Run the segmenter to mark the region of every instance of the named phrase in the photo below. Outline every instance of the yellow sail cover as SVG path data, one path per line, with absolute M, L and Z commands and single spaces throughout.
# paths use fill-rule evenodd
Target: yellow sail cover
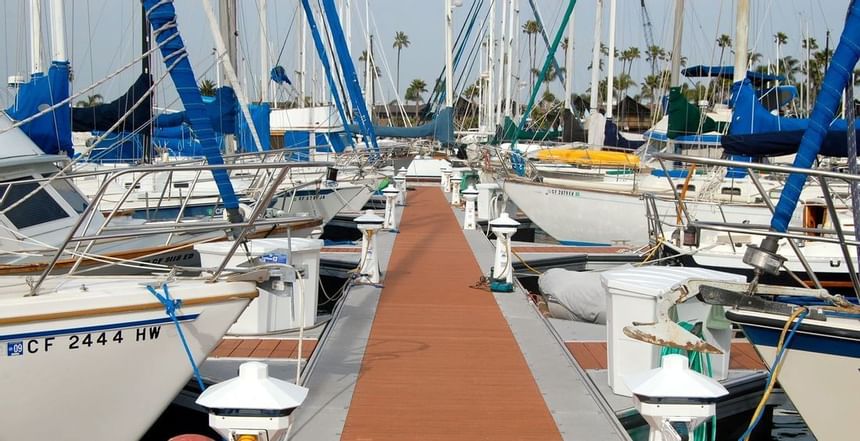
M 556 149 L 543 149 L 537 152 L 537 157 L 540 161 L 555 162 L 562 162 L 575 165 L 599 167 L 619 167 L 638 168 L 640 163 L 640 159 L 637 155 L 629 153 L 609 151 L 603 151 L 584 149 L 572 149 L 558 148 Z

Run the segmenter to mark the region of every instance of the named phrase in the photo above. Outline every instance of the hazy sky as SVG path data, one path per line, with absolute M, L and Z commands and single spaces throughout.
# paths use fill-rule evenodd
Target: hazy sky
M 74 73 L 73 91 L 78 91 L 131 61 L 140 49 L 140 6 L 136 0 L 66 0 L 67 45 Z M 413 78 L 424 79 L 430 88 L 444 65 L 443 0 L 367 0 L 370 6 L 371 27 L 377 61 L 383 71 L 381 80 L 386 101 L 393 98 L 396 52 L 392 47 L 395 31 L 404 31 L 412 42 L 401 55 L 401 92 Z M 841 32 L 848 0 L 752 0 L 750 43 L 752 49 L 764 55 L 764 62 L 777 56 L 772 34 L 780 30 L 789 36 L 788 44 L 782 48 L 783 53 L 802 59 L 800 43 L 806 28 L 823 48 L 826 30 L 832 31 L 834 48 Z M 719 52 L 714 40 L 721 34 L 734 35 L 734 0 L 687 0 L 685 10 L 683 53 L 689 64 L 718 64 Z M 299 27 L 306 24 L 297 0 L 269 0 L 269 57 L 292 73 L 299 67 L 298 43 Z M 200 0 L 176 0 L 179 26 L 189 50 L 189 55 L 199 77 L 216 79 L 212 50 L 214 45 Z M 0 0 L 3 18 L 2 45 L 6 50 L 0 60 L 0 75 L 26 74 L 29 70 L 28 21 L 24 0 Z M 251 97 L 259 95 L 259 0 L 238 0 L 240 7 L 240 54 L 241 76 Z M 575 52 L 574 89 L 580 93 L 589 87 L 591 52 L 594 36 L 594 16 L 596 0 L 579 0 L 575 8 Z M 650 68 L 644 58 L 645 42 L 639 0 L 618 0 L 617 29 L 616 37 L 619 50 L 636 45 L 643 53 L 643 58 L 633 63 L 632 76 L 638 83 Z M 674 0 L 645 0 L 652 22 L 655 41 L 667 50 L 671 47 Z M 352 20 L 352 52 L 356 60 L 364 49 L 365 0 L 351 0 Z M 558 0 L 536 0 L 550 37 L 556 32 L 566 1 Z M 136 67 L 95 90 L 108 100 L 125 90 L 140 70 Z M 177 107 L 169 78 L 162 84 L 159 105 Z M 48 2 L 44 1 L 43 34 L 46 41 L 42 58 L 49 59 Z M 464 0 L 465 5 L 455 10 L 455 34 L 463 22 L 473 0 Z M 527 0 L 518 0 L 520 25 L 533 17 Z M 526 36 L 520 30 L 520 55 L 523 73 L 528 69 Z M 609 0 L 605 0 L 603 41 L 608 43 Z M 322 72 L 318 67 L 315 77 L 318 93 L 327 93 Z M 316 60 L 316 54 L 308 37 L 308 78 L 312 77 L 311 60 Z M 501 0 L 497 0 L 496 37 L 500 35 Z M 10 101 L 10 90 L 4 87 L 0 99 L 5 105 Z M 162 62 L 157 57 L 155 75 L 163 74 Z M 471 83 L 478 74 L 477 63 L 468 75 Z M 543 61 L 546 51 L 540 43 L 537 58 Z M 726 53 L 724 64 L 731 64 L 731 55 Z M 493 0 L 482 0 L 486 11 Z M 280 96 L 294 91 L 279 89 Z

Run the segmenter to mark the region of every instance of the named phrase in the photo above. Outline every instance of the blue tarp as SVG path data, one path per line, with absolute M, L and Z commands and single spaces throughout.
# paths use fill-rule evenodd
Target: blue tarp
M 33 75 L 30 81 L 22 85 L 19 90 L 14 104 L 5 110 L 13 120 L 20 121 L 39 113 L 44 107 L 49 107 L 64 100 L 69 98 L 69 63 L 54 61 L 49 69 L 47 75 L 40 73 Z M 47 154 L 60 154 L 64 153 L 71 156 L 73 152 L 71 137 L 71 109 L 68 103 L 21 126 L 21 130 L 37 145 Z
M 270 135 L 270 108 L 268 103 L 261 104 L 249 104 L 249 112 L 261 144 L 261 148 L 265 151 L 271 150 Z M 238 119 L 239 126 L 236 128 L 237 152 L 258 152 L 257 147 L 254 142 L 250 127 L 243 114 Z
M 604 145 L 629 150 L 634 150 L 641 146 L 645 142 L 644 139 L 640 141 L 632 141 L 625 138 L 620 133 L 616 124 L 611 120 L 607 120 L 604 129 Z
M 722 137 L 721 144 L 725 152 L 731 154 L 758 156 L 777 156 L 797 153 L 805 130 L 794 130 L 777 132 L 737 135 L 726 135 Z M 847 157 L 847 131 L 830 129 L 826 132 L 819 154 L 827 156 L 840 157 Z M 860 131 L 857 131 L 858 139 L 860 139 Z
M 790 118 L 772 114 L 757 99 L 748 80 L 733 84 L 732 89 L 731 107 L 733 111 L 732 122 L 729 128 L 729 135 L 742 135 L 758 133 L 769 133 L 783 131 L 805 130 L 809 125 L 809 119 L 803 118 Z M 843 131 L 847 130 L 847 122 L 843 119 L 832 119 L 828 126 L 829 130 Z
M 734 66 L 709 66 L 697 65 L 682 70 L 681 74 L 687 77 L 709 77 L 734 78 Z M 775 75 L 751 71 L 747 71 L 747 78 L 756 81 L 785 81 L 785 77 L 781 75 Z
M 236 130 L 237 113 L 239 104 L 233 89 L 227 86 L 216 89 L 214 98 L 206 96 L 202 97 L 205 107 L 205 111 L 209 116 L 211 121 L 212 127 L 216 132 L 224 134 L 234 134 Z M 184 124 L 191 124 L 185 111 L 181 112 L 159 114 L 155 120 L 155 127 L 175 127 Z
M 438 140 L 443 145 L 450 145 L 454 144 L 456 140 L 454 132 L 453 117 L 453 108 L 442 108 L 431 121 L 420 126 L 412 127 L 373 126 L 377 136 L 405 138 L 429 138 Z M 354 125 L 349 126 L 354 130 L 359 130 L 359 126 Z

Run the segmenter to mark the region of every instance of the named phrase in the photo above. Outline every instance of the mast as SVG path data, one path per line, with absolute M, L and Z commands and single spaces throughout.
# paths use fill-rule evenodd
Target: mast
M 613 119 L 614 76 L 615 53 L 616 23 L 616 16 L 617 0 L 610 0 L 610 11 L 608 59 L 607 80 L 607 106 L 606 115 L 607 119 Z
M 749 10 L 749 0 L 738 0 L 736 15 L 735 46 L 735 58 L 733 82 L 743 81 L 746 77 L 748 58 L 747 49 L 748 51 Z
M 445 106 L 449 108 L 452 107 L 453 101 L 453 54 L 452 56 L 453 44 L 452 30 L 453 12 L 451 0 L 444 0 L 445 14 L 445 81 L 446 85 L 445 94 Z
M 30 0 L 29 5 L 31 57 L 31 73 L 38 73 L 43 72 L 43 67 L 41 59 L 42 44 L 41 21 L 41 0 Z
M 673 46 L 671 58 L 670 87 L 677 87 L 680 83 L 680 74 L 682 45 L 683 25 L 684 0 L 675 0 L 674 32 L 673 37 Z
M 494 32 L 496 12 L 496 0 L 491 0 L 490 9 L 490 18 L 488 33 L 488 59 L 487 70 L 488 74 L 486 80 L 486 108 L 488 119 L 487 124 L 488 128 L 494 129 L 496 118 L 496 113 L 494 105 L 493 86 L 493 76 L 495 68 L 494 52 L 495 40 Z
M 513 31 L 511 35 L 513 40 L 512 44 L 511 61 L 515 57 L 517 58 L 515 67 L 513 67 L 514 76 L 512 76 L 511 81 L 517 78 L 517 82 L 514 86 L 514 91 L 510 94 L 509 99 L 511 101 L 512 111 L 512 115 L 516 116 L 519 115 L 519 111 L 521 100 L 518 92 L 520 89 L 520 76 L 522 72 L 521 66 L 520 47 L 520 38 L 521 34 L 520 30 L 519 5 L 519 0 L 513 0 L 512 20 L 511 24 Z M 516 94 L 518 99 L 517 103 L 513 103 L 513 95 Z
M 146 13 L 145 7 L 141 4 L 141 53 L 145 54 L 149 52 L 151 48 L 151 40 L 150 25 Z M 146 129 L 142 131 L 143 161 L 146 165 L 152 163 L 151 124 L 147 124 Z M 150 56 L 144 56 L 141 61 L 141 73 L 144 75 L 150 75 L 151 71 Z M 148 122 L 152 120 L 152 100 L 149 105 L 145 109 L 147 113 L 146 117 Z
M 269 84 L 270 80 L 269 73 L 270 68 L 269 63 L 268 37 L 267 26 L 268 17 L 267 10 L 267 0 L 260 0 L 260 10 L 261 20 L 260 35 L 261 85 L 260 102 L 265 103 L 269 101 Z
M 238 79 L 235 68 L 236 61 L 229 56 L 229 48 L 219 32 L 219 26 L 216 20 L 213 9 L 208 1 L 204 1 L 203 4 L 214 40 L 216 47 L 217 59 L 224 64 L 224 68 L 222 72 L 225 76 L 227 81 L 234 89 L 239 105 L 239 109 L 246 121 L 256 149 L 262 152 L 262 146 L 255 125 L 248 108 L 248 102 L 244 89 Z M 228 152 L 235 153 L 235 140 L 227 134 L 224 139 L 228 140 L 227 146 Z M 235 0 L 226 0 L 234 6 L 233 12 L 235 12 Z M 221 25 L 221 30 L 225 29 Z M 221 20 L 222 25 L 224 20 Z
M 499 126 L 502 122 L 502 116 L 503 112 L 502 108 L 504 101 L 504 91 L 505 73 L 507 64 L 506 53 L 506 46 L 507 37 L 506 28 L 509 1 L 501 0 L 502 5 L 501 35 L 499 39 L 499 61 L 497 81 L 497 98 L 498 102 L 493 104 L 496 104 L 494 125 Z
M 372 65 L 371 61 L 372 53 L 372 42 L 370 30 L 369 11 L 369 0 L 365 0 L 365 45 L 366 49 L 365 62 L 365 95 L 368 99 L 366 104 L 368 113 L 372 121 L 373 113 L 373 79 L 372 81 L 373 74 L 371 73 Z
M 219 79 L 223 84 L 231 84 L 235 90 L 238 97 L 242 90 L 238 90 L 240 86 L 237 75 L 235 84 L 232 83 L 230 70 L 234 76 L 238 73 L 237 56 L 238 51 L 237 42 L 238 34 L 236 0 L 219 0 L 220 38 L 224 45 L 224 51 L 219 48 L 220 57 L 218 57 L 219 64 L 224 61 L 221 57 L 226 56 L 227 60 L 220 72 L 221 76 Z M 225 134 L 224 137 L 225 151 L 228 153 L 235 153 L 236 149 L 235 139 L 233 135 Z
M 594 41 L 592 57 L 591 82 L 590 110 L 591 114 L 597 112 L 598 106 L 598 94 L 600 62 L 600 47 L 602 32 L 602 18 L 603 0 L 597 0 L 594 24 L 595 28 L 594 33 Z
M 52 60 L 57 61 L 64 62 L 68 61 L 65 48 L 65 27 L 63 11 L 64 13 L 64 0 L 51 0 L 51 5 L 50 9 L 51 13 L 51 27 L 52 49 Z
M 298 107 L 305 107 L 305 97 L 307 96 L 306 83 L 306 71 L 307 67 L 306 62 L 306 51 L 307 27 L 304 23 L 300 25 L 299 46 L 300 67 L 299 86 L 299 100 Z
M 513 75 L 513 52 L 514 24 L 515 18 L 514 14 L 515 0 L 509 0 L 509 10 L 507 40 L 506 54 L 508 70 L 505 74 L 505 116 L 512 116 L 511 103 L 512 99 L 511 94 L 511 83 Z
M 564 101 L 564 107 L 569 110 L 573 111 L 571 96 L 573 92 L 573 84 L 572 80 L 574 67 L 573 63 L 574 59 L 574 34 L 575 12 L 571 16 L 570 22 L 568 27 L 567 44 L 565 55 L 565 71 L 566 73 L 564 83 L 565 96 Z

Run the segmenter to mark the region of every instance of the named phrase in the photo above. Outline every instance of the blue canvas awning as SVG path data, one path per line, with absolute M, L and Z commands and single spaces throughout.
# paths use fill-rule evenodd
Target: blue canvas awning
M 690 78 L 699 77 L 717 77 L 734 79 L 734 66 L 708 66 L 698 65 L 681 70 L 682 75 Z M 785 81 L 785 77 L 781 75 L 768 74 L 752 71 L 747 71 L 747 78 L 754 81 Z

